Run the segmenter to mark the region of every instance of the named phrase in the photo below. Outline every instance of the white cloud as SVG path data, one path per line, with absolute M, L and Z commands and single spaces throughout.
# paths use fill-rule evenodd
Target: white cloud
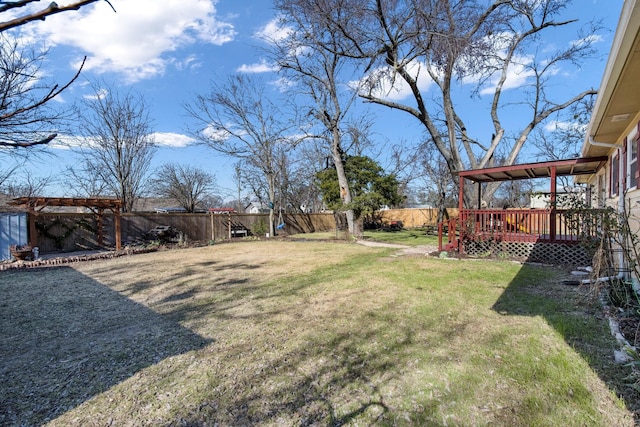
M 203 65 L 202 61 L 199 61 L 196 55 L 190 55 L 181 61 L 177 60 L 173 61 L 174 66 L 180 71 L 188 69 L 194 69 L 199 68 Z
M 296 85 L 296 83 L 292 80 L 285 77 L 281 77 L 270 83 L 273 85 L 282 93 L 286 92 L 287 90 Z
M 36 27 L 40 37 L 55 45 L 66 45 L 78 48 L 89 57 L 85 69 L 100 72 L 115 72 L 123 74 L 131 81 L 136 81 L 163 73 L 168 64 L 175 61 L 168 56 L 179 48 L 199 42 L 217 45 L 221 45 L 232 40 L 236 34 L 232 24 L 220 21 L 216 16 L 215 1 L 207 0 L 110 0 L 117 12 L 112 10 L 106 2 L 97 2 L 93 7 L 86 7 L 75 13 L 60 14 L 51 17 Z
M 260 30 L 256 32 L 255 37 L 268 42 L 276 42 L 284 39 L 288 37 L 291 33 L 292 29 L 289 27 L 281 25 L 281 19 L 276 17 L 270 21 Z
M 90 145 L 88 140 L 82 137 L 65 134 L 59 134 L 56 138 L 47 145 L 48 148 L 62 150 L 68 150 L 85 146 Z
M 574 122 L 570 122 L 553 120 L 545 124 L 544 130 L 548 132 L 552 132 L 558 130 L 569 130 L 586 131 L 587 125 L 582 125 L 578 123 Z
M 98 90 L 95 94 L 88 95 L 84 95 L 83 97 L 84 99 L 93 101 L 103 99 L 108 95 L 108 90 L 103 88 Z
M 272 64 L 269 64 L 265 59 L 261 59 L 260 62 L 252 64 L 243 64 L 239 67 L 238 67 L 237 71 L 243 73 L 261 73 L 277 71 L 278 68 Z
M 190 145 L 196 142 L 195 139 L 183 134 L 167 132 L 157 132 L 151 134 L 150 138 L 154 141 L 156 145 L 164 147 L 182 148 Z M 49 148 L 63 150 L 68 150 L 76 148 L 90 148 L 96 146 L 93 138 L 70 135 L 58 135 L 48 146 Z
M 573 46 L 580 46 L 584 44 L 593 44 L 601 42 L 604 40 L 602 36 L 597 34 L 591 34 L 584 38 L 575 40 L 570 43 Z
M 152 136 L 156 144 L 160 146 L 167 147 L 182 148 L 195 143 L 194 139 L 186 135 L 182 134 L 167 132 L 155 132 Z
M 207 138 L 212 141 L 220 142 L 229 139 L 232 135 L 224 129 L 217 127 L 213 125 L 208 125 L 202 132 L 203 136 Z

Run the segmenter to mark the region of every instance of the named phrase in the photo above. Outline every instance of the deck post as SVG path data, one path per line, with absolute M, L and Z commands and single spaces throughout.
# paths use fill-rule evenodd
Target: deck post
M 97 243 L 100 248 L 104 247 L 104 215 L 103 217 L 104 210 L 98 207 L 96 217 L 97 239 Z M 113 232 L 117 235 L 117 231 Z M 115 249 L 118 250 L 118 248 Z
M 556 237 L 556 227 L 557 201 L 556 197 L 557 185 L 556 167 L 551 165 L 550 176 L 551 181 L 550 202 L 550 241 L 555 243 Z
M 29 240 L 27 243 L 33 248 L 38 246 L 38 231 L 36 225 L 36 213 L 35 209 L 30 207 L 28 211 L 29 234 Z
M 458 251 L 461 255 L 465 247 L 462 244 L 462 240 L 464 237 L 464 227 L 465 219 L 463 218 L 464 200 L 464 182 L 465 178 L 463 176 L 459 176 L 459 201 L 458 222 L 457 227 L 459 227 L 459 235 L 457 239 Z M 452 223 L 450 220 L 448 230 L 450 237 L 453 232 L 454 240 L 456 237 L 456 231 L 454 226 L 452 231 Z M 451 236 L 448 240 L 451 241 Z
M 121 224 L 121 211 L 119 207 L 116 207 L 114 211 L 115 223 L 115 241 L 116 251 L 120 251 L 122 248 Z
M 460 176 L 459 177 L 459 216 L 464 207 L 464 177 Z

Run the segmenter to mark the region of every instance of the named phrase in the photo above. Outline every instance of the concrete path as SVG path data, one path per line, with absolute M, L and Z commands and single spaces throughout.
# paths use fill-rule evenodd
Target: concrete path
M 394 248 L 399 249 L 399 252 L 403 254 L 416 254 L 429 255 L 434 252 L 438 252 L 438 246 L 426 245 L 412 246 L 389 243 L 378 242 L 363 240 L 356 240 L 356 243 L 366 246 L 373 247 L 377 247 Z

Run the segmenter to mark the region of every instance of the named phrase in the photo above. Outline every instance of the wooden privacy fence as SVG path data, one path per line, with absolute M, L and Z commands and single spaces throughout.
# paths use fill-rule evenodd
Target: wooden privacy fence
M 132 213 L 121 215 L 122 244 L 129 244 L 145 237 L 148 231 L 159 226 L 170 226 L 180 232 L 187 241 L 198 241 L 221 240 L 229 238 L 230 226 L 247 229 L 247 234 L 264 236 L 268 231 L 268 214 L 188 214 Z M 40 253 L 61 252 L 99 248 L 97 240 L 97 225 L 95 215 L 88 213 L 55 213 L 39 212 L 36 220 Z M 284 234 L 307 233 L 317 231 L 329 231 L 335 229 L 335 221 L 332 213 L 282 215 L 284 225 L 276 232 Z M 103 218 L 106 247 L 113 247 L 115 242 L 115 231 L 113 215 L 105 213 Z M 234 233 L 233 237 L 238 237 L 244 234 Z M 276 223 L 280 218 L 276 217 Z
M 391 209 L 381 211 L 383 223 L 388 223 L 392 221 L 402 221 L 404 228 L 415 228 L 427 226 L 437 226 L 438 209 L 430 208 L 409 208 L 407 209 Z M 447 212 L 450 218 L 458 216 L 458 208 L 447 208 Z
M 170 226 L 180 232 L 187 241 L 203 241 L 228 239 L 230 234 L 230 220 L 232 228 L 247 230 L 247 234 L 264 236 L 268 231 L 268 214 L 244 214 L 240 213 L 226 214 L 199 213 L 195 214 L 177 213 L 130 213 L 121 215 L 121 235 L 124 246 L 144 237 L 148 231 L 159 226 Z M 99 248 L 97 233 L 98 226 L 95 215 L 88 213 L 61 213 L 39 212 L 36 218 L 40 253 L 61 252 Z M 333 213 L 315 213 L 311 214 L 283 214 L 282 219 L 284 226 L 277 230 L 277 234 L 292 234 L 335 230 L 336 224 Z M 437 209 L 394 209 L 381 211 L 383 222 L 402 221 L 405 228 L 414 228 L 429 225 L 436 226 Z M 104 213 L 103 218 L 104 243 L 106 247 L 113 247 L 115 242 L 114 218 L 112 214 Z M 450 216 L 457 216 L 457 209 L 447 209 Z M 245 233 L 233 233 L 233 237 L 242 237 Z M 281 218 L 276 215 L 276 226 Z

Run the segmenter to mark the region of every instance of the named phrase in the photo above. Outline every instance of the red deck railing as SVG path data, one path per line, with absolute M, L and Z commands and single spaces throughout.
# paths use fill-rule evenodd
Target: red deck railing
M 578 214 L 574 211 L 545 209 L 464 209 L 459 212 L 459 216 L 439 225 L 439 242 L 440 250 L 458 248 L 460 240 L 490 240 L 512 242 L 539 242 L 576 243 L 583 238 L 591 238 L 596 237 L 601 218 L 600 211 L 596 209 Z

